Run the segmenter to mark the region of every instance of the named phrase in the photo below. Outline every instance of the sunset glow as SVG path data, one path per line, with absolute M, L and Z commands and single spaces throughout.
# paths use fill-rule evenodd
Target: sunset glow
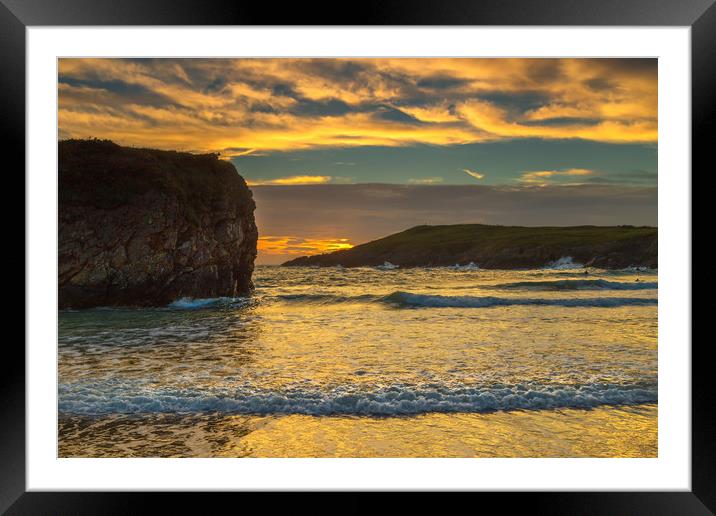
M 323 184 L 330 182 L 332 178 L 331 176 L 309 176 L 306 175 L 302 176 L 294 176 L 278 178 L 270 180 L 250 180 L 246 183 L 250 186 L 281 185 L 300 185 Z
M 298 256 L 311 255 L 325 253 L 351 248 L 354 246 L 345 238 L 321 239 L 304 238 L 293 236 L 260 236 L 257 245 L 259 252 L 266 256 L 279 256 L 283 258 L 287 256 Z
M 526 172 L 522 174 L 522 181 L 529 183 L 547 184 L 548 180 L 557 176 L 569 177 L 578 176 L 586 176 L 594 174 L 594 171 L 586 169 L 569 169 L 565 170 L 557 170 L 535 171 Z
M 652 221 L 655 217 L 654 191 L 657 181 L 658 105 L 658 68 L 656 59 L 404 58 L 258 58 L 126 59 L 65 58 L 59 60 L 58 111 L 59 139 L 95 137 L 130 146 L 217 154 L 231 162 L 253 191 L 260 238 L 257 263 L 278 264 L 297 256 L 345 249 L 386 233 L 418 225 L 460 221 L 502 224 L 562 223 L 567 219 L 560 210 L 572 206 L 575 198 L 585 199 L 580 217 L 570 211 L 569 221 L 613 218 L 617 223 Z M 520 219 L 500 207 L 534 195 L 534 190 L 542 190 L 539 204 L 519 205 Z M 634 197 L 636 204 L 614 207 L 613 198 L 625 203 Z

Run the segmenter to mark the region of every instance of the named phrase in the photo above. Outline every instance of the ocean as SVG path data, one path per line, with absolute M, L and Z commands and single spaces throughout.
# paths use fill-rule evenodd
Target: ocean
M 633 269 L 613 271 L 580 268 L 565 259 L 546 270 L 480 270 L 476 265 L 435 268 L 314 268 L 258 266 L 254 273 L 255 293 L 247 298 L 179 299 L 166 307 L 147 309 L 106 308 L 60 312 L 58 352 L 58 456 L 67 457 L 657 457 L 657 271 Z

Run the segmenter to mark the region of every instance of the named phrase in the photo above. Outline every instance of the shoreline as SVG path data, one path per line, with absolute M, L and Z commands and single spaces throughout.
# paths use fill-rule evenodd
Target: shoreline
M 627 406 L 602 406 L 590 409 L 560 409 L 529 411 L 499 411 L 488 413 L 433 413 L 396 417 L 279 415 L 257 416 L 220 414 L 84 417 L 59 415 L 59 457 L 173 457 L 429 457 L 658 457 L 658 402 Z

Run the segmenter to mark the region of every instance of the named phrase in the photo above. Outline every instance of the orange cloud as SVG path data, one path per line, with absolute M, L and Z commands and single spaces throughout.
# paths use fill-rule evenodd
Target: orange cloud
M 225 157 L 254 153 L 330 147 L 432 145 L 449 145 L 516 138 L 569 139 L 574 138 L 613 143 L 655 143 L 658 138 L 656 61 L 650 60 L 578 59 L 446 59 L 442 58 L 332 59 L 59 59 L 59 129 L 63 137 L 105 137 L 123 144 L 205 152 L 219 152 Z M 533 96 L 539 105 L 520 105 L 520 97 Z
M 402 111 L 414 117 L 419 120 L 426 122 L 435 122 L 439 123 L 448 122 L 459 122 L 460 118 L 453 113 L 450 106 L 446 104 L 439 104 L 437 105 L 429 106 L 425 107 L 421 106 L 411 107 L 402 107 Z
M 259 254 L 268 255 L 297 255 L 301 256 L 325 253 L 352 248 L 353 246 L 348 239 L 344 238 L 318 239 L 293 236 L 263 236 L 258 239 L 257 247 Z
M 324 184 L 328 183 L 332 180 L 332 176 L 310 175 L 299 175 L 265 180 L 255 180 L 247 179 L 247 184 L 251 186 L 278 185 L 307 185 Z
M 558 176 L 568 177 L 579 176 L 585 176 L 594 174 L 594 171 L 587 169 L 571 168 L 573 169 L 559 170 L 531 171 L 522 173 L 520 180 L 526 183 L 546 184 L 549 179 Z
M 464 102 L 457 108 L 467 122 L 475 128 L 488 133 L 493 139 L 518 138 L 564 139 L 575 138 L 616 143 L 645 143 L 657 141 L 658 131 L 656 120 L 645 119 L 629 120 L 605 120 L 592 124 L 586 124 L 578 120 L 572 123 L 561 125 L 535 125 L 527 124 L 522 121 L 514 121 L 510 120 L 505 110 L 499 108 L 488 102 L 471 100 Z
M 480 180 L 482 180 L 485 176 L 485 175 L 476 171 L 474 171 L 470 169 L 462 169 L 462 171 L 474 178 Z

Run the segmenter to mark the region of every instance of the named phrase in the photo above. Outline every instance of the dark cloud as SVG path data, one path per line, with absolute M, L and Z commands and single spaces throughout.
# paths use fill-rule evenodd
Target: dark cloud
M 549 59 L 532 59 L 528 61 L 528 75 L 531 80 L 535 82 L 555 82 L 563 79 L 564 77 L 561 60 Z
M 255 113 L 278 113 L 279 111 L 273 106 L 269 103 L 265 102 L 254 102 L 250 104 L 250 110 Z
M 414 117 L 398 109 L 387 106 L 381 106 L 375 113 L 375 118 L 395 122 L 414 124 L 420 124 L 424 123 Z
M 591 89 L 595 91 L 608 91 L 614 87 L 612 83 L 608 79 L 599 77 L 600 78 L 595 78 L 589 79 L 584 81 L 585 85 Z
M 351 112 L 355 112 L 356 108 L 339 99 L 331 99 L 316 101 L 318 100 L 301 99 L 301 102 L 294 108 L 290 110 L 291 113 L 300 116 L 341 116 Z
M 368 71 L 372 71 L 372 67 L 368 65 L 355 60 L 339 60 L 327 58 L 321 59 L 310 59 L 299 61 L 296 67 L 305 72 L 340 82 L 353 81 L 357 80 L 362 74 Z
M 271 91 L 273 95 L 287 97 L 296 98 L 300 97 L 291 84 L 285 83 L 278 83 L 271 86 Z M 260 86 L 265 86 L 269 85 L 265 79 L 262 83 L 259 83 Z
M 588 61 L 595 70 L 594 72 L 610 74 L 613 76 L 632 76 L 649 77 L 656 80 L 658 72 L 658 59 L 654 58 L 602 58 L 600 59 L 589 59 Z
M 71 77 L 59 77 L 59 83 L 79 88 L 88 88 L 91 90 L 96 90 L 93 95 L 96 101 L 104 94 L 104 100 L 107 101 L 111 100 L 116 103 L 126 103 L 157 106 L 178 105 L 175 101 L 162 94 L 135 83 L 129 83 L 118 80 L 84 79 L 79 79 Z M 81 93 L 81 97 L 87 100 L 92 99 L 93 93 L 85 90 Z M 73 92 L 68 92 L 70 96 Z M 75 93 L 75 97 L 80 95 Z
M 545 92 L 532 91 L 516 92 L 504 92 L 494 91 L 480 94 L 478 98 L 492 103 L 514 114 L 518 115 L 538 108 L 549 103 L 550 99 L 550 95 Z
M 418 87 L 434 90 L 450 89 L 466 85 L 471 81 L 447 75 L 434 75 L 419 80 L 417 84 Z
M 222 89 L 226 87 L 227 83 L 226 79 L 222 77 L 217 77 L 204 87 L 204 92 L 208 93 L 212 93 L 221 91 Z

